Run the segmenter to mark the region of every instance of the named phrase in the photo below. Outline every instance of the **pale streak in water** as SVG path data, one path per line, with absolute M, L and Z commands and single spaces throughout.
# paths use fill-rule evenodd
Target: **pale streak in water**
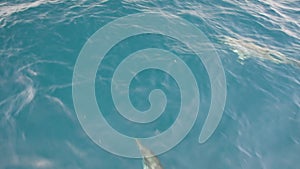
M 292 58 L 288 57 L 280 52 L 277 51 L 263 46 L 255 43 L 251 40 L 247 39 L 238 39 L 231 37 L 227 36 L 223 36 L 221 39 L 226 45 L 230 46 L 231 50 L 237 54 L 240 60 L 244 60 L 250 58 L 257 58 L 263 60 L 267 60 L 277 64 L 290 64 L 295 66 L 300 67 L 300 61 L 294 58 Z

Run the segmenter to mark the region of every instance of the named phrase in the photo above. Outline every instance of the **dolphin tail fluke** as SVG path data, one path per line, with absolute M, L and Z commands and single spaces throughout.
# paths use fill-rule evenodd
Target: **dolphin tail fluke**
M 139 150 L 143 157 L 150 157 L 154 156 L 152 152 L 150 150 L 144 146 L 142 144 L 140 141 L 141 140 L 135 139 L 137 145 Z
M 288 62 L 292 65 L 297 67 L 300 68 L 300 60 L 299 60 L 292 58 L 288 58 Z
M 141 150 L 143 147 L 140 141 L 136 138 L 135 139 L 135 140 L 139 150 Z

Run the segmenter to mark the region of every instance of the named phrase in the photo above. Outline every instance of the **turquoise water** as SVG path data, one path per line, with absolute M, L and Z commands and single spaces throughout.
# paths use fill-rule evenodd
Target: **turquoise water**
M 216 48 L 224 67 L 227 83 L 227 99 L 223 117 L 217 129 L 209 140 L 203 144 L 198 144 L 198 137 L 210 105 L 210 86 L 207 73 L 201 61 L 189 52 L 181 52 L 188 47 L 172 38 L 159 35 L 145 34 L 129 38 L 117 44 L 108 54 L 98 70 L 95 84 L 96 96 L 106 119 L 117 131 L 133 137 L 149 137 L 165 130 L 173 123 L 177 116 L 180 102 L 179 88 L 172 77 L 159 70 L 144 71 L 137 75 L 130 87 L 130 97 L 133 104 L 138 110 L 145 110 L 150 107 L 146 99 L 152 89 L 161 88 L 165 93 L 168 100 L 165 112 L 158 120 L 148 124 L 131 123 L 118 114 L 111 99 L 110 82 L 113 71 L 119 62 L 129 54 L 139 49 L 154 47 L 173 51 L 188 64 L 195 74 L 201 95 L 200 112 L 194 126 L 185 139 L 170 151 L 158 156 L 165 169 L 223 168 L 228 169 L 243 168 L 282 169 L 297 169 L 300 165 L 299 159 L 300 151 L 300 68 L 292 64 L 276 63 L 272 60 L 253 56 L 243 60 L 238 59 L 238 54 L 220 40 L 219 36 L 225 36 L 251 39 L 256 43 L 277 51 L 289 58 L 300 60 L 300 22 L 300 3 L 296 1 L 228 1 L 151 1 L 91 1 L 67 2 L 39 0 L 41 1 L 0 1 L 0 157 L 0 168 L 10 169 L 25 168 L 136 168 L 142 168 L 141 160 L 116 156 L 102 149 L 93 142 L 83 130 L 77 118 L 72 99 L 72 83 L 73 69 L 81 49 L 91 35 L 106 24 L 120 17 L 140 12 L 163 11 L 182 17 L 203 31 Z

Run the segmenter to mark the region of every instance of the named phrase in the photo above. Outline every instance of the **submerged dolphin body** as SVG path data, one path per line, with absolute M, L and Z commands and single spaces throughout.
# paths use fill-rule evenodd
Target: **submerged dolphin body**
M 231 50 L 236 53 L 238 54 L 240 60 L 244 60 L 249 58 L 252 57 L 256 57 L 262 60 L 268 60 L 278 64 L 290 64 L 295 66 L 300 67 L 300 61 L 296 59 L 292 58 L 290 58 L 279 52 L 275 50 L 264 47 L 256 44 L 250 40 L 245 39 L 245 40 L 233 38 L 231 37 L 225 36 L 220 39 L 227 45 L 230 46 Z
M 152 151 L 148 149 L 141 144 L 139 140 L 136 139 L 136 142 L 140 151 L 141 155 L 142 153 L 143 159 L 143 169 L 163 169 L 162 164 L 161 166 L 159 159 L 151 152 Z

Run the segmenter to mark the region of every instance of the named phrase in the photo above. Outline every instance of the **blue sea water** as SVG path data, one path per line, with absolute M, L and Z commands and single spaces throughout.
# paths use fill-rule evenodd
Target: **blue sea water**
M 143 12 L 166 12 L 183 18 L 190 22 L 203 32 L 215 46 L 224 68 L 227 85 L 227 96 L 225 110 L 220 124 L 210 139 L 203 144 L 198 144 L 198 137 L 209 109 L 211 96 L 208 76 L 201 61 L 191 54 L 177 54 L 194 70 L 201 95 L 200 113 L 192 129 L 182 142 L 169 151 L 158 156 L 165 169 L 193 169 L 197 168 L 222 169 L 297 169 L 300 165 L 300 68 L 292 64 L 276 63 L 269 59 L 262 59 L 254 56 L 242 61 L 238 59 L 238 55 L 227 45 L 221 42 L 218 37 L 223 36 L 247 38 L 281 53 L 290 58 L 300 61 L 300 3 L 296 0 L 273 1 L 269 0 L 241 1 L 234 0 L 192 1 L 153 1 L 139 0 L 65 1 L 47 0 L 27 1 L 0 1 L 0 169 L 51 168 L 103 168 L 107 169 L 128 168 L 142 168 L 142 160 L 126 158 L 114 155 L 102 149 L 89 138 L 82 128 L 77 118 L 72 99 L 72 82 L 73 70 L 80 51 L 91 35 L 108 23 L 123 16 Z M 151 90 L 159 88 L 165 92 L 168 102 L 164 114 L 156 121 L 143 125 L 130 122 L 120 116 L 114 107 L 110 92 L 110 82 L 113 72 L 121 61 L 131 53 L 137 50 L 152 47 L 169 50 L 176 49 L 186 49 L 187 47 L 171 38 L 155 34 L 144 34 L 129 38 L 117 44 L 106 56 L 97 73 L 95 87 L 97 100 L 109 124 L 118 131 L 132 137 L 149 137 L 167 129 L 176 119 L 180 105 L 180 89 L 172 77 L 160 70 L 150 70 L 139 73 L 130 86 L 130 97 L 133 105 L 140 110 L 145 110 L 150 107 L 147 98 Z

